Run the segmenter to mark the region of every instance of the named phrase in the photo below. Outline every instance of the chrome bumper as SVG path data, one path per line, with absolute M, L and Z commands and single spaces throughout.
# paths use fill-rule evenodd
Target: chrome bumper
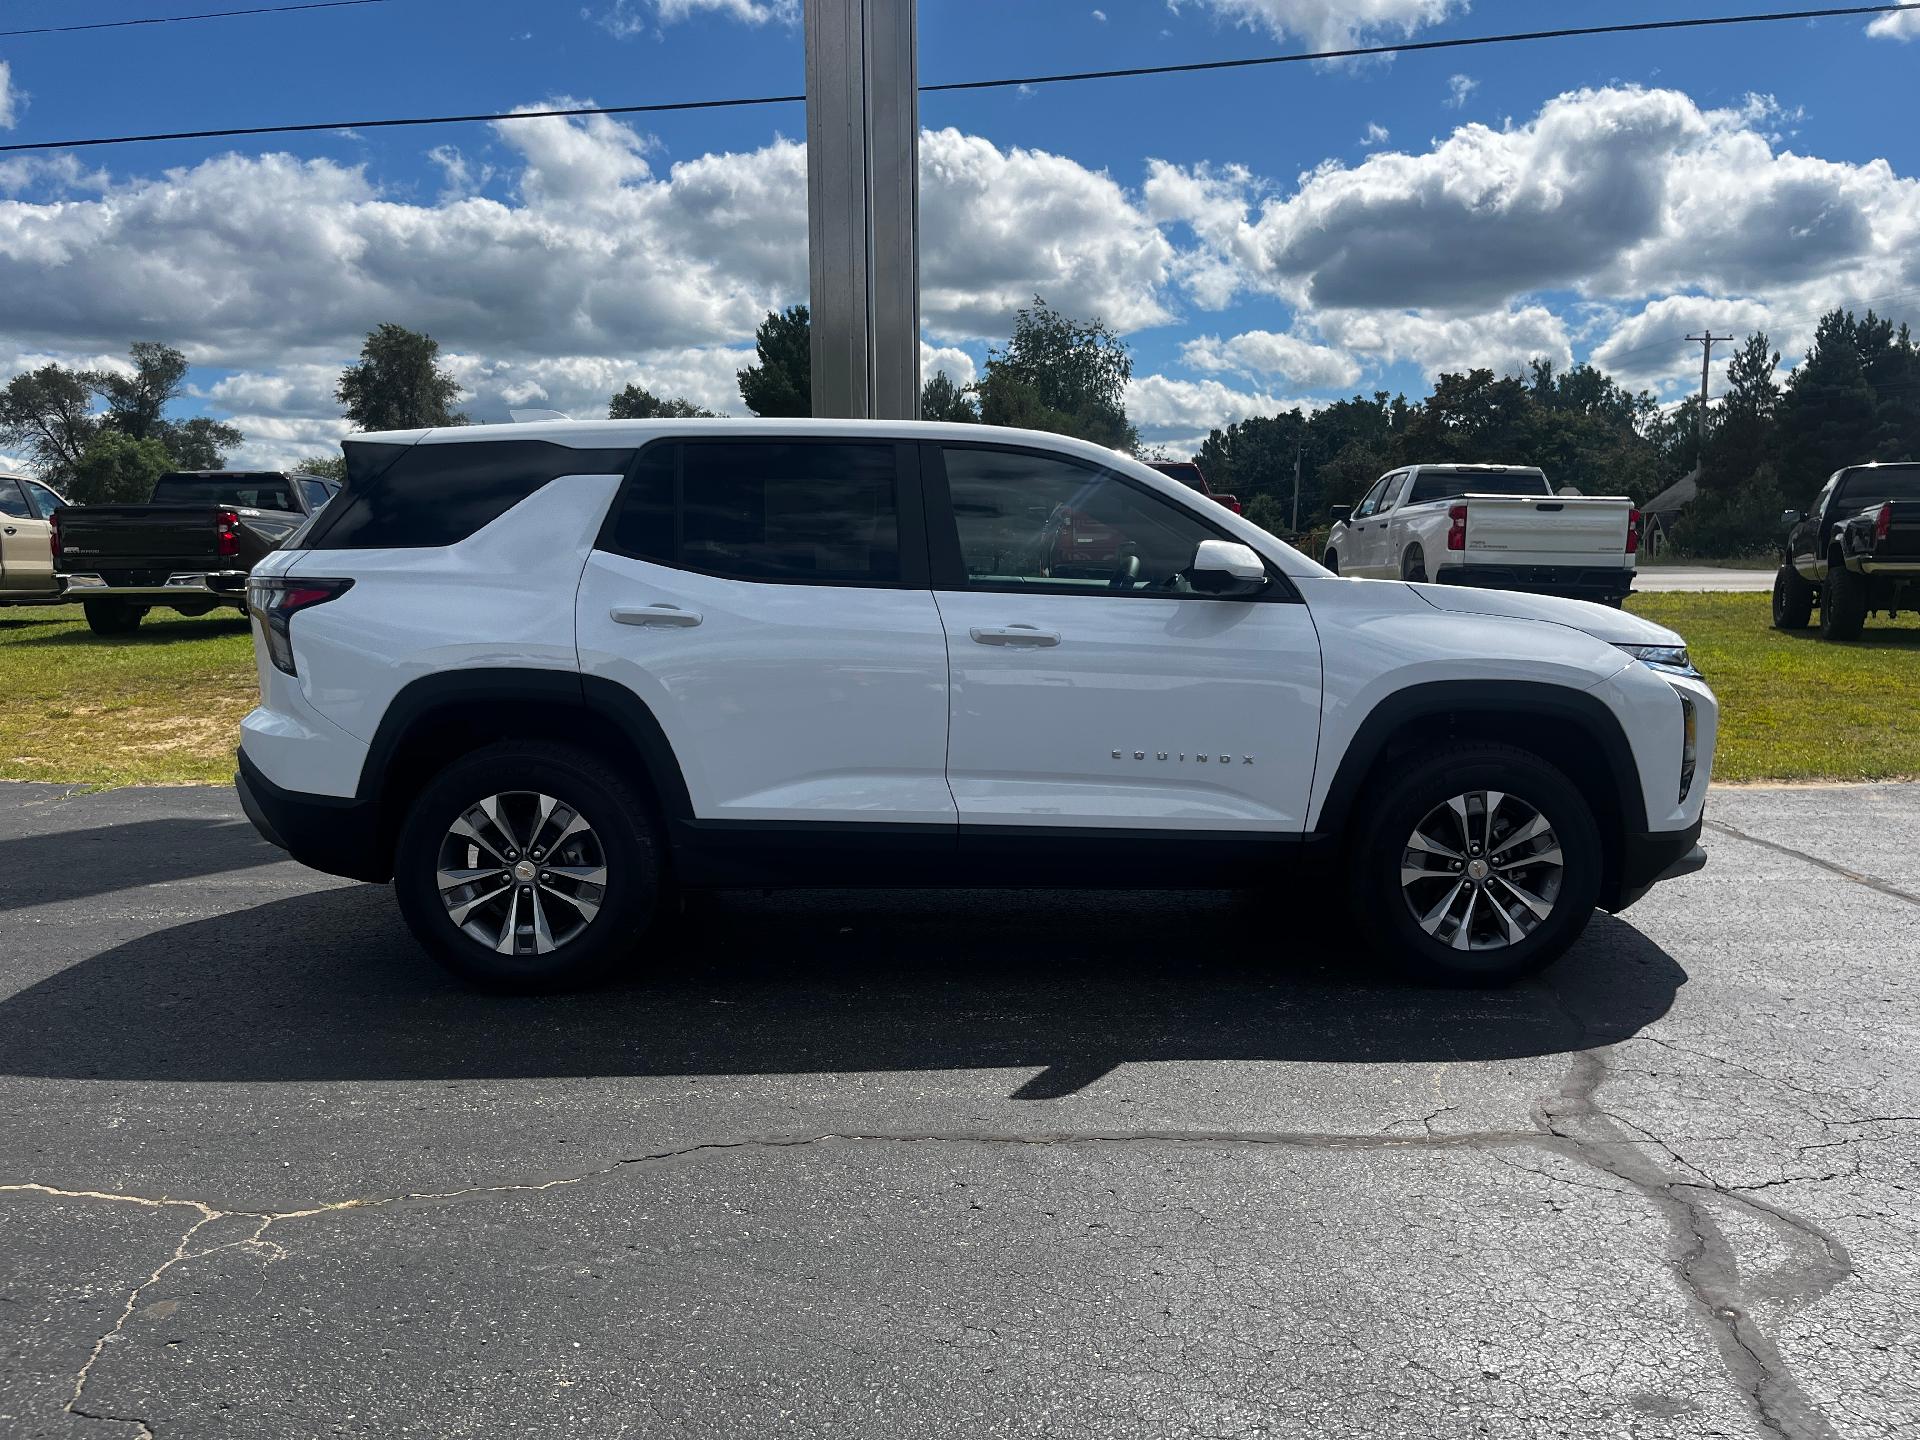
M 1867 575 L 1920 576 L 1920 561 L 1906 561 L 1884 562 L 1862 561 L 1858 566 L 1860 572 Z
M 160 600 L 204 597 L 245 605 L 247 572 L 172 572 L 163 583 L 156 585 L 114 585 L 98 573 L 86 572 L 63 574 L 59 577 L 65 596 L 70 599 L 115 598 L 153 599 Z

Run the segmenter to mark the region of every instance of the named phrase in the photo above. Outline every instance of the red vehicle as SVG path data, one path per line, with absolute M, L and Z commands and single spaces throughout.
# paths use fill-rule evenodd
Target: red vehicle
M 1211 499 L 1237 514 L 1243 514 L 1242 505 L 1236 496 L 1219 494 L 1212 492 L 1197 462 L 1154 461 L 1146 463 L 1153 469 L 1178 481 L 1189 488 Z

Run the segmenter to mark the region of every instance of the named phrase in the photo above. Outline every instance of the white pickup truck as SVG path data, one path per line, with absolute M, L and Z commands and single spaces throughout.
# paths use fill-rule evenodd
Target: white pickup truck
M 1633 589 L 1642 518 L 1629 499 L 1557 496 L 1541 469 L 1521 466 L 1444 464 L 1407 466 L 1382 477 L 1356 506 L 1335 506 L 1324 564 L 1341 575 L 1492 588 L 1589 599 L 1618 606 Z

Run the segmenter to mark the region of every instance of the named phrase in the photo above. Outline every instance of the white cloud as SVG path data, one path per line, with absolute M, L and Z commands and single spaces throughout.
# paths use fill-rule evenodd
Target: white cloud
M 1388 128 L 1376 122 L 1370 122 L 1360 142 L 1362 148 L 1373 148 L 1386 144 L 1391 138 Z
M 1270 393 L 1238 391 L 1216 380 L 1185 380 L 1158 374 L 1133 377 L 1128 386 L 1125 402 L 1128 416 L 1138 429 L 1143 440 L 1177 449 L 1182 445 L 1196 446 L 1211 429 L 1224 427 L 1255 415 L 1273 415 L 1299 407 L 1313 409 L 1312 402 L 1278 398 Z
M 977 377 L 977 367 L 972 357 L 964 351 L 953 347 L 936 347 L 923 341 L 920 347 L 922 384 L 937 372 L 944 372 L 957 386 L 964 387 L 973 383 Z
M 1411 311 L 1353 310 L 1324 311 L 1316 315 L 1315 324 L 1334 344 L 1376 363 L 1417 365 L 1430 379 L 1442 373 L 1488 368 L 1500 373 L 1523 373 L 1529 362 L 1543 357 L 1562 369 L 1572 363 L 1573 351 L 1565 320 L 1543 306 L 1535 305 L 1516 310 L 1498 310 L 1476 315 L 1440 315 Z
M 1092 17 L 1095 21 L 1105 24 L 1109 18 L 1103 10 L 1095 9 L 1090 12 Z
M 0 59 L 0 129 L 13 129 L 17 121 L 19 112 L 23 109 L 27 97 L 14 86 L 9 62 Z
M 1664 394 L 1697 388 L 1700 369 L 1700 346 L 1687 344 L 1684 336 L 1706 332 L 1736 335 L 1736 344 L 1754 331 L 1774 329 L 1775 312 L 1758 300 L 1731 301 L 1705 296 L 1667 296 L 1644 305 L 1635 313 L 1616 320 L 1605 337 L 1591 352 L 1590 361 L 1632 389 L 1652 388 Z M 1716 348 L 1715 370 L 1722 370 L 1734 347 L 1724 344 Z M 1777 348 L 1783 336 L 1771 336 Z
M 1454 74 L 1448 80 L 1449 94 L 1444 104 L 1449 108 L 1460 109 L 1466 105 L 1480 85 L 1478 80 L 1464 74 Z
M 1358 382 L 1363 370 L 1349 354 L 1290 335 L 1255 329 L 1226 339 L 1206 335 L 1184 343 L 1180 357 L 1190 368 L 1208 371 L 1232 371 L 1252 378 L 1275 377 L 1295 387 L 1311 390 L 1348 387 Z
M 800 20 L 801 0 L 613 0 L 612 4 L 599 11 L 587 9 L 581 12 L 619 38 L 628 38 L 649 32 L 657 26 L 670 24 L 707 14 L 715 14 L 755 26 L 771 23 L 794 24 Z
M 1920 37 L 1920 11 L 1909 10 L 1880 16 L 1871 21 L 1867 28 L 1867 34 L 1877 38 L 1890 38 L 1904 42 Z
M 1278 38 L 1294 36 L 1310 41 L 1316 49 L 1350 48 L 1396 35 L 1405 37 L 1468 9 L 1468 0 L 1196 0 L 1233 24 L 1264 30 Z M 1181 0 L 1169 0 L 1169 7 L 1177 11 Z

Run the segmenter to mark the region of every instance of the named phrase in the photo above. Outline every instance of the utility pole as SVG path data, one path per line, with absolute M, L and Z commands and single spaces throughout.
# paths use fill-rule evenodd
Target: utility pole
M 1294 473 L 1291 534 L 1299 535 L 1299 522 L 1298 518 L 1304 444 L 1297 444 Z
M 1703 334 L 1686 336 L 1688 343 L 1703 343 L 1703 358 L 1699 413 L 1697 419 L 1697 440 L 1699 452 L 1699 466 L 1703 470 L 1707 435 L 1707 408 L 1709 401 L 1711 356 L 1714 345 L 1718 343 L 1731 343 L 1735 336 L 1715 336 L 1709 326 Z
M 917 0 L 805 0 L 805 32 L 813 414 L 822 418 L 918 419 L 920 414 L 920 363 L 917 36 Z

